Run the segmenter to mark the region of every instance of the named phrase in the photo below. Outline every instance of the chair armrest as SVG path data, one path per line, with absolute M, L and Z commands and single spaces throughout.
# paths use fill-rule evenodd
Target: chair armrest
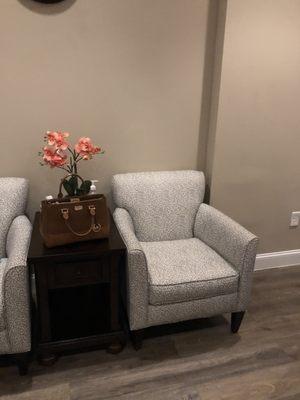
M 194 228 L 194 235 L 216 251 L 226 260 L 239 272 L 240 276 L 238 303 L 239 310 L 244 310 L 248 303 L 250 297 L 252 277 L 252 273 L 254 268 L 256 254 L 258 242 L 258 238 L 243 227 L 219 211 L 210 206 L 205 204 L 201 204 L 197 213 Z
M 15 266 L 27 265 L 27 255 L 31 237 L 32 227 L 30 222 L 26 216 L 22 215 L 15 218 L 12 223 L 9 229 L 6 242 L 6 252 L 8 260 L 8 268 L 11 268 Z
M 132 219 L 130 215 L 126 209 L 122 208 L 116 208 L 113 214 L 114 220 L 118 228 L 120 234 L 123 240 L 126 245 L 128 252 L 143 251 L 139 241 L 136 236 L 134 227 Z
M 127 286 L 129 294 L 127 297 L 127 304 L 130 326 L 131 329 L 135 330 L 145 328 L 147 320 L 149 291 L 148 284 L 148 271 L 146 258 L 140 243 L 136 236 L 132 219 L 128 211 L 122 208 L 116 208 L 113 214 L 113 217 L 120 234 L 127 248 Z
M 10 351 L 16 353 L 29 351 L 31 346 L 30 319 L 30 304 L 29 281 L 29 276 L 27 264 L 27 255 L 30 242 L 32 228 L 30 222 L 26 216 L 18 216 L 13 221 L 8 232 L 6 244 L 7 261 L 3 281 L 3 292 L 5 317 L 10 347 Z
M 194 235 L 216 251 L 225 259 L 233 265 L 238 271 L 242 272 L 244 267 L 248 267 L 245 262 L 252 254 L 251 260 L 254 260 L 256 253 L 256 247 L 259 239 L 239 224 L 216 209 L 206 204 L 201 204 L 196 217 L 194 229 Z

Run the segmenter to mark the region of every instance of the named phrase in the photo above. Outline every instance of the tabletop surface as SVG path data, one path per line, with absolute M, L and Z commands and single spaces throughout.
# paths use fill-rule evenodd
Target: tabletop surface
M 34 220 L 33 229 L 28 255 L 28 262 L 47 261 L 45 260 L 61 259 L 65 257 L 74 258 L 79 257 L 90 256 L 97 257 L 105 254 L 117 252 L 121 253 L 125 253 L 126 247 L 118 231 L 111 214 L 110 215 L 110 233 L 108 239 L 102 239 L 76 243 L 50 248 L 45 247 L 39 229 L 39 222 L 40 212 L 36 212 Z

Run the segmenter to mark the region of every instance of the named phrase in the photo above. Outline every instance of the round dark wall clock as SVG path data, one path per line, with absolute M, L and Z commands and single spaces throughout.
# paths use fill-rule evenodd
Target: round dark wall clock
M 48 4 L 57 3 L 64 1 L 65 0 L 33 0 L 40 3 Z

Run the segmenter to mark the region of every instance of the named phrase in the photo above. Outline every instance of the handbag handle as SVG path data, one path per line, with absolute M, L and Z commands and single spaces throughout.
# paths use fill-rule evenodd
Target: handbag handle
M 63 197 L 62 188 L 63 183 L 65 182 L 67 178 L 74 176 L 80 179 L 82 183 L 84 182 L 83 178 L 79 175 L 77 174 L 71 173 L 67 175 L 63 178 L 61 180 L 59 188 L 59 192 L 57 196 L 58 198 L 62 198 Z
M 61 209 L 62 216 L 68 229 L 75 235 L 80 237 L 85 236 L 92 232 L 99 232 L 102 228 L 101 224 L 96 223 L 95 219 L 96 209 L 94 205 L 91 205 L 88 207 L 90 212 L 91 218 L 91 223 L 89 229 L 85 232 L 76 232 L 71 226 L 69 222 L 69 210 L 66 208 Z

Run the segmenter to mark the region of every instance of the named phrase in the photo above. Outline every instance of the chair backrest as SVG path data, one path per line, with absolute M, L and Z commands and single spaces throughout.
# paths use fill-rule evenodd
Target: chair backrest
M 172 171 L 150 172 L 119 174 L 114 176 L 112 182 L 113 198 L 116 206 L 124 208 L 128 211 L 132 218 L 137 238 L 141 241 L 157 241 L 183 239 L 193 237 L 193 229 L 195 218 L 199 205 L 202 203 L 205 189 L 205 181 L 203 172 L 187 170 L 189 171 Z
M 14 218 L 20 215 L 24 214 L 28 193 L 28 181 L 23 178 L 0 178 L 0 258 L 5 257 L 6 237 L 11 224 Z

